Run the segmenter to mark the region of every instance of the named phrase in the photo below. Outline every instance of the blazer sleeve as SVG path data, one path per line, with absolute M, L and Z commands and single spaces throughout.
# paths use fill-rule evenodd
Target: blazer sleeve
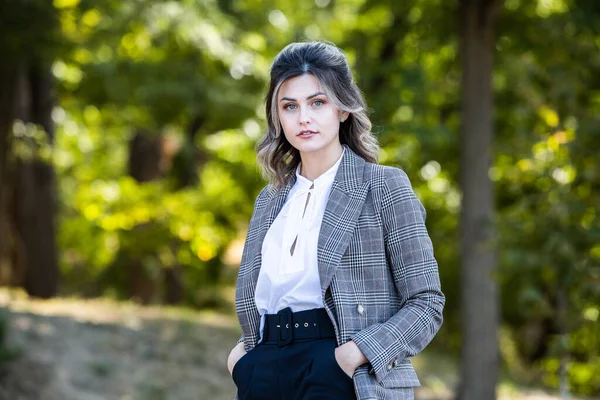
M 414 193 L 407 175 L 401 169 L 387 167 L 380 197 L 381 205 L 380 210 L 383 226 L 386 255 L 397 293 L 403 305 L 400 310 L 386 322 L 374 324 L 360 331 L 351 338 L 358 346 L 370 363 L 379 382 L 403 359 L 416 355 L 431 341 L 442 324 L 443 318 L 442 314 L 445 298 L 441 290 L 437 262 L 434 256 L 433 247 L 425 226 L 426 211 Z

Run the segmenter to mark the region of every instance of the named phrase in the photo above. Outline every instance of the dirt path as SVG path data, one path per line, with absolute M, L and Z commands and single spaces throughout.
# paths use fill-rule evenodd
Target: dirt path
M 235 389 L 229 377 L 225 362 L 230 347 L 234 345 L 239 335 L 235 320 L 216 315 L 194 313 L 177 310 L 162 310 L 104 301 L 56 300 L 45 302 L 12 299 L 10 303 L 11 315 L 11 342 L 25 350 L 23 356 L 0 376 L 0 399 L 5 400 L 123 400 L 202 399 L 221 400 L 233 398 Z M 0 306 L 8 304 L 6 298 L 0 300 Z
M 0 371 L 0 400 L 232 400 L 235 390 L 225 365 L 227 354 L 239 336 L 236 318 L 207 313 L 199 313 L 178 309 L 143 307 L 130 303 L 119 303 L 106 300 L 79 300 L 59 299 L 48 301 L 33 301 L 23 297 L 10 299 L 8 291 L 0 291 L 0 307 L 10 308 L 10 342 L 23 349 L 23 356 Z M 440 368 L 440 361 L 425 354 L 414 359 L 424 387 L 417 391 L 417 400 L 453 399 L 452 387 L 456 382 L 455 366 L 449 362 L 443 369 L 451 372 L 447 374 L 435 374 L 433 364 Z M 500 388 L 500 399 L 553 400 L 557 398 L 538 391 L 508 390 Z

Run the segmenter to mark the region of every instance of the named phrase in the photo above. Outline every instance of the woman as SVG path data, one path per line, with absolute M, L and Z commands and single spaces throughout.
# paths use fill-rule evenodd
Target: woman
M 444 301 L 432 245 L 425 227 L 425 210 L 414 194 L 406 174 L 400 169 L 377 165 L 378 143 L 371 133 L 364 100 L 354 81 L 345 56 L 335 45 L 319 42 L 289 44 L 274 60 L 266 103 L 268 130 L 257 146 L 258 159 L 270 183 L 258 194 L 245 243 L 236 289 L 236 306 L 243 336 L 229 355 L 228 366 L 238 390 L 239 400 L 252 399 L 413 399 L 413 388 L 420 384 L 409 359 L 423 349 L 432 339 L 442 323 Z

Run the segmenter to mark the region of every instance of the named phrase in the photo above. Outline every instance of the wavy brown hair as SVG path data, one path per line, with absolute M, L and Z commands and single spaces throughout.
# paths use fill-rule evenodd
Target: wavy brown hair
M 372 125 L 368 116 L 365 102 L 362 94 L 355 82 L 346 58 L 342 51 L 331 43 L 314 41 L 292 43 L 288 45 L 276 56 L 270 71 L 270 84 L 265 98 L 266 112 L 268 127 L 266 132 L 258 142 L 256 149 L 258 162 L 262 169 L 263 176 L 278 189 L 289 182 L 301 160 L 299 151 L 290 144 L 282 133 L 277 104 L 277 96 L 282 83 L 289 79 L 305 74 L 312 74 L 318 79 L 326 95 L 340 111 L 349 113 L 349 117 L 340 125 L 339 136 L 341 144 L 345 144 L 358 155 L 369 162 L 378 162 L 379 145 L 371 130 Z

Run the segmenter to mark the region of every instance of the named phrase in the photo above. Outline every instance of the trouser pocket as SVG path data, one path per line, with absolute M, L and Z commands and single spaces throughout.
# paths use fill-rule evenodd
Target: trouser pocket
M 250 359 L 252 354 L 255 350 L 251 350 L 239 359 L 234 366 L 232 372 L 232 378 L 238 390 L 238 400 L 246 400 L 250 398 L 251 381 L 254 367 Z

